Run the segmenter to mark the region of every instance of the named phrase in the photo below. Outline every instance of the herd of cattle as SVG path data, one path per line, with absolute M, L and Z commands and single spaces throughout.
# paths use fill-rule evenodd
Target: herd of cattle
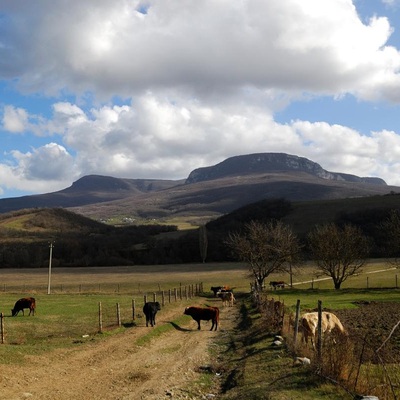
M 212 325 L 210 330 L 217 330 L 219 322 L 219 317 L 220 311 L 218 307 L 209 306 L 203 307 L 193 306 L 185 307 L 184 314 L 191 316 L 198 325 L 198 330 L 201 329 L 200 321 L 211 321 Z M 318 312 L 310 312 L 302 315 L 298 324 L 298 329 L 303 335 L 303 340 L 307 345 L 310 338 L 313 347 L 315 347 L 316 337 L 318 325 Z M 343 335 L 347 335 L 347 333 L 337 316 L 330 312 L 322 312 L 321 319 L 321 323 L 322 333 L 337 333 Z M 221 298 L 223 306 L 228 306 L 233 307 L 235 298 L 231 289 L 226 286 L 213 286 L 210 290 L 214 293 L 214 297 Z M 12 316 L 16 316 L 21 310 L 24 316 L 24 309 L 29 309 L 29 315 L 35 315 L 36 303 L 35 298 L 31 297 L 18 299 L 11 311 Z M 152 328 L 156 323 L 156 313 L 161 310 L 161 306 L 159 302 L 146 302 L 143 307 L 143 312 L 146 318 L 146 328 L 150 324 Z
M 194 321 L 197 321 L 199 331 L 201 328 L 201 321 L 211 321 L 212 325 L 210 330 L 217 330 L 219 321 L 219 314 L 220 312 L 218 307 L 208 306 L 204 307 L 194 306 L 185 307 L 184 314 L 192 317 Z M 214 293 L 214 297 L 219 297 L 222 301 L 222 305 L 233 307 L 235 299 L 233 292 L 228 286 L 218 286 L 216 287 L 211 287 L 211 291 Z M 160 302 L 146 302 L 143 308 L 143 312 L 146 318 L 146 328 L 150 324 L 152 327 L 156 324 L 155 319 L 157 313 L 161 308 Z

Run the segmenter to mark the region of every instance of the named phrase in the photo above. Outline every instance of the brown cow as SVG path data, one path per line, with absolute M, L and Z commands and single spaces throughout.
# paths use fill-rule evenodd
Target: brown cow
M 315 348 L 315 338 L 318 326 L 318 312 L 311 312 L 303 315 L 300 320 L 299 327 L 303 334 L 303 339 L 307 344 L 310 337 L 313 348 Z M 328 312 L 322 312 L 322 322 L 321 324 L 323 333 L 338 333 L 346 336 L 346 331 L 337 316 L 332 313 Z
M 12 316 L 16 316 L 19 312 L 21 310 L 24 316 L 24 309 L 26 308 L 30 310 L 29 315 L 33 315 L 34 316 L 36 305 L 35 300 L 36 299 L 32 297 L 28 297 L 26 298 L 22 298 L 18 300 L 15 304 L 13 309 L 11 310 Z
M 190 306 L 185 308 L 184 314 L 192 317 L 198 324 L 198 330 L 201 329 L 200 325 L 200 321 L 203 320 L 207 321 L 212 320 L 212 325 L 210 331 L 215 327 L 215 331 L 217 330 L 219 319 L 219 308 L 215 307 L 205 307 L 205 308 L 193 306 Z

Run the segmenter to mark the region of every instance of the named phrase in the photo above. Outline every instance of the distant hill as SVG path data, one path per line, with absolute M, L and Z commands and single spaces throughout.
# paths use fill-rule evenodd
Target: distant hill
M 27 196 L 9 199 L 0 199 L 0 213 L 26 208 L 39 207 L 62 207 L 91 218 L 116 222 L 124 220 L 140 222 L 147 220 L 168 221 L 178 218 L 186 220 L 203 222 L 228 213 L 242 206 L 265 199 L 282 198 L 292 201 L 308 201 L 352 198 L 400 192 L 400 187 L 388 186 L 381 178 L 361 177 L 344 173 L 330 172 L 323 169 L 320 165 L 302 157 L 280 153 L 259 153 L 229 158 L 213 166 L 194 169 L 185 180 L 166 180 L 122 179 L 104 176 L 92 175 L 81 178 L 70 187 L 60 191 L 41 195 Z
M 184 181 L 141 179 L 126 179 L 95 175 L 88 175 L 75 182 L 69 187 L 59 191 L 46 194 L 25 196 L 12 198 L 0 199 L 0 213 L 8 212 L 26 208 L 60 207 L 65 208 L 81 206 L 106 202 L 122 199 L 140 194 L 167 189 L 176 185 L 183 183 Z

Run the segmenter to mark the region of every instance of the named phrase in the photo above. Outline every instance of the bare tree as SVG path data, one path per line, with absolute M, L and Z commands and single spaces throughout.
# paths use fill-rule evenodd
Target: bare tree
M 349 277 L 357 273 L 365 263 L 369 250 L 368 241 L 359 228 L 349 224 L 341 228 L 333 223 L 317 226 L 314 231 L 309 234 L 309 242 L 312 253 L 317 266 L 322 273 L 332 278 L 335 289 L 340 289 L 342 283 Z
M 262 289 L 266 278 L 273 272 L 285 271 L 288 263 L 293 261 L 299 252 L 299 246 L 297 237 L 292 231 L 290 227 L 279 221 L 272 221 L 268 224 L 264 224 L 256 221 L 253 221 L 245 225 L 245 230 L 244 234 L 236 233 L 231 233 L 226 242 L 234 254 L 239 260 L 248 264 L 251 275 L 254 279 L 258 289 Z

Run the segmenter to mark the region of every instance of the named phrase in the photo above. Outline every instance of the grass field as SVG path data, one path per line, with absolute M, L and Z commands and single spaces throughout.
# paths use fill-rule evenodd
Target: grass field
M 248 291 L 249 287 L 248 272 L 243 264 L 233 263 L 202 263 L 198 264 L 163 265 L 145 266 L 107 267 L 73 268 L 52 268 L 51 277 L 51 293 L 128 293 L 134 295 L 140 295 L 162 290 L 167 291 L 176 287 L 203 282 L 205 289 L 209 290 L 209 287 L 219 285 L 228 285 L 238 291 Z M 0 270 L 0 293 L 47 293 L 48 283 L 48 268 L 41 269 L 6 269 Z
M 239 291 L 248 292 L 249 285 L 246 276 L 247 271 L 241 264 L 227 263 L 225 264 L 202 264 L 155 266 L 142 266 L 99 268 L 53 268 L 51 272 L 50 294 L 47 294 L 49 273 L 47 269 L 35 269 L 1 270 L 0 303 L 0 312 L 4 313 L 5 335 L 5 343 L 20 345 L 0 347 L 0 356 L 4 362 L 17 362 L 21 353 L 30 354 L 47 351 L 52 348 L 69 346 L 84 341 L 99 337 L 99 303 L 101 303 L 103 328 L 106 334 L 131 327 L 137 322 L 143 323 L 142 308 L 145 294 L 152 301 L 155 293 L 161 303 L 161 291 L 165 292 L 165 301 L 168 308 L 169 298 L 168 294 L 171 289 L 171 302 L 175 302 L 174 289 L 177 289 L 178 301 L 181 287 L 183 295 L 190 285 L 203 284 L 206 293 L 211 296 L 210 287 L 214 285 L 228 285 Z M 16 317 L 10 317 L 15 301 L 24 296 L 35 296 L 37 307 L 35 317 L 22 317 L 22 312 Z M 120 312 L 121 328 L 117 324 L 117 302 Z M 133 317 L 132 299 L 136 302 L 135 321 Z M 188 304 L 184 297 L 181 304 Z
M 80 340 L 88 334 L 90 338 L 99 331 L 99 302 L 102 304 L 104 327 L 111 326 L 116 327 L 116 307 L 119 303 L 122 325 L 121 329 L 131 326 L 134 322 L 132 315 L 132 302 L 134 298 L 139 315 L 143 304 L 144 294 L 152 299 L 154 293 L 161 299 L 160 291 L 167 292 L 176 288 L 202 283 L 206 296 L 211 296 L 210 287 L 218 285 L 229 285 L 236 292 L 249 293 L 250 283 L 247 270 L 243 264 L 235 263 L 207 264 L 140 266 L 101 268 L 53 268 L 51 276 L 51 295 L 47 294 L 48 282 L 48 269 L 38 269 L 1 270 L 0 303 L 0 310 L 5 316 L 6 342 L 23 345 L 28 347 L 35 343 L 34 351 L 41 351 L 37 343 L 42 343 L 43 348 L 69 345 L 71 340 Z M 297 272 L 294 278 L 294 288 L 274 291 L 267 290 L 268 296 L 284 301 L 286 306 L 293 308 L 299 299 L 302 309 L 315 309 L 319 300 L 323 301 L 323 307 L 331 309 L 354 308 L 356 301 L 400 301 L 400 290 L 395 288 L 397 270 L 393 270 L 391 265 L 371 261 L 359 276 L 350 278 L 340 291 L 333 289 L 330 280 L 318 280 L 312 267 L 305 266 Z M 17 299 L 25 296 L 35 296 L 37 304 L 36 317 L 10 317 L 12 307 Z M 288 282 L 287 276 L 273 275 L 267 280 L 282 279 Z M 371 287 L 366 288 L 367 278 Z
M 5 345 L 0 345 L 0 359 L 3 364 L 23 364 L 26 357 L 45 353 L 55 349 L 81 345 L 88 341 L 99 341 L 144 322 L 141 310 L 145 295 L 152 297 L 155 292 L 160 301 L 160 292 L 202 282 L 205 294 L 194 301 L 200 305 L 212 295 L 209 287 L 217 285 L 230 285 L 238 295 L 249 292 L 250 282 L 247 270 L 243 264 L 236 263 L 210 264 L 201 264 L 96 268 L 53 268 L 51 278 L 51 294 L 47 294 L 48 269 L 0 270 L 0 312 L 4 312 Z M 397 272 L 391 264 L 371 260 L 360 275 L 351 278 L 343 286 L 342 290 L 333 290 L 331 280 L 320 280 L 311 265 L 304 265 L 293 278 L 294 287 L 273 291 L 268 288 L 269 280 L 289 280 L 289 276 L 280 274 L 270 276 L 266 283 L 268 296 L 282 301 L 293 310 L 297 301 L 300 300 L 302 310 L 316 308 L 319 299 L 324 307 L 332 310 L 354 308 L 357 301 L 400 302 L 400 289 L 396 288 Z M 253 318 L 252 330 L 243 329 L 240 334 L 245 336 L 232 339 L 246 356 L 243 373 L 243 397 L 236 397 L 245 399 L 253 391 L 265 393 L 267 386 L 261 384 L 261 375 L 256 375 L 251 371 L 268 370 L 272 374 L 268 379 L 269 383 L 285 369 L 289 371 L 291 378 L 275 384 L 267 390 L 273 389 L 277 399 L 292 398 L 307 399 L 323 397 L 329 399 L 344 398 L 330 385 L 317 384 L 303 371 L 292 371 L 290 358 L 270 348 L 272 340 L 258 324 L 259 314 L 254 310 L 247 318 Z M 37 303 L 36 317 L 21 316 L 11 317 L 11 309 L 17 299 L 26 296 L 35 296 Z M 102 306 L 104 331 L 99 335 L 99 302 Z M 117 325 L 117 302 L 120 308 L 121 326 Z M 183 299 L 177 308 L 185 307 L 191 301 Z M 135 320 L 132 314 L 132 299 L 136 305 Z M 233 366 L 237 358 L 236 349 L 231 356 Z M 304 392 L 306 384 L 312 385 Z M 169 306 L 176 307 L 176 303 Z

